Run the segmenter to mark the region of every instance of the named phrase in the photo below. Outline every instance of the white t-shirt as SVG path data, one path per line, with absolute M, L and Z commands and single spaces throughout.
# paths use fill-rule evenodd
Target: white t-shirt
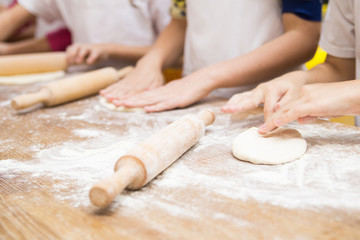
M 277 37 L 283 33 L 283 29 L 281 9 L 281 3 L 277 0 L 239 0 L 210 2 L 207 0 L 186 1 L 187 25 L 184 62 L 184 73 L 188 74 L 208 65 L 231 59 L 252 51 L 265 43 Z
M 11 1 L 13 0 L 0 0 L 0 5 L 6 7 L 13 2 Z
M 65 26 L 62 20 L 58 19 L 54 21 L 50 22 L 48 22 L 44 20 L 41 18 L 37 18 L 36 21 L 36 25 L 35 38 L 38 38 L 46 36 L 47 34 L 55 31 L 65 27 Z
M 360 78 L 360 18 L 359 11 L 356 15 L 356 11 L 360 10 L 360 0 L 330 0 L 328 8 L 322 27 L 322 31 L 320 41 L 320 46 L 330 55 L 341 58 L 356 58 L 356 79 Z M 358 35 L 358 39 L 356 39 L 356 35 Z
M 284 31 L 283 27 L 281 1 L 277 0 L 240 0 L 212 1 L 210 4 L 208 0 L 197 0 L 195 1 L 186 1 L 186 11 L 187 25 L 184 55 L 184 75 L 187 75 L 206 66 L 238 57 L 251 51 L 281 35 Z M 241 88 L 220 89 L 213 91 L 213 94 L 225 97 L 229 97 L 235 93 L 249 89 L 241 87 Z
M 331 0 L 329 3 L 327 13 L 323 22 L 321 36 L 319 45 L 330 55 L 341 58 L 356 58 L 356 79 L 360 79 L 360 15 L 355 12 L 360 9 L 360 0 Z M 360 116 L 356 116 L 356 126 L 360 126 Z M 358 39 L 356 39 L 356 35 L 358 35 Z
M 153 44 L 159 34 L 170 21 L 170 16 L 169 11 L 171 0 L 135 0 L 131 1 L 127 0 L 18 0 L 20 4 L 31 13 L 48 21 L 53 21 L 60 18 L 65 24 L 72 34 L 72 39 L 73 43 L 115 43 L 133 46 L 149 46 Z M 119 65 L 126 65 L 127 63 Z

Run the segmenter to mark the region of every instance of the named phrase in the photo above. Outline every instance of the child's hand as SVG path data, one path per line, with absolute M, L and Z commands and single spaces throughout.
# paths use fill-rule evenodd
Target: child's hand
M 292 121 L 296 120 L 300 123 L 305 124 L 310 122 L 319 117 L 330 117 L 351 114 L 360 114 L 360 99 L 358 94 L 360 87 L 357 79 L 353 81 L 350 81 L 334 83 L 314 84 L 305 85 L 300 88 L 298 96 L 293 98 L 278 108 L 272 116 L 266 120 L 265 124 L 260 127 L 259 131 L 263 133 L 270 131 L 276 127 L 282 126 Z
M 290 99 L 298 96 L 299 89 L 305 84 L 305 76 L 303 76 L 304 72 L 294 72 L 287 74 L 268 82 L 260 84 L 256 88 L 251 91 L 246 92 L 234 95 L 226 104 L 221 110 L 226 113 L 234 113 L 246 111 L 257 107 L 263 103 L 264 105 L 264 114 L 265 120 L 270 117 L 276 110 L 278 108 L 287 103 Z
M 106 45 L 104 44 L 73 44 L 66 49 L 67 59 L 69 64 L 89 64 L 89 65 L 105 60 L 109 58 L 109 55 L 106 49 Z
M 162 74 L 161 68 L 155 67 L 149 64 L 142 64 L 140 59 L 135 69 L 130 73 L 122 80 L 110 86 L 105 89 L 100 91 L 100 94 L 105 97 L 108 101 L 112 102 L 114 100 L 122 100 L 127 98 L 133 95 L 143 91 L 156 88 L 164 84 L 164 78 Z
M 123 100 L 117 100 L 113 101 L 114 105 L 129 107 L 144 107 L 146 112 L 157 112 L 176 108 L 185 107 L 192 104 L 201 99 L 207 96 L 214 88 L 210 82 L 214 82 L 209 77 L 206 71 L 200 70 L 181 79 L 174 80 L 165 85 L 155 89 L 145 91 Z

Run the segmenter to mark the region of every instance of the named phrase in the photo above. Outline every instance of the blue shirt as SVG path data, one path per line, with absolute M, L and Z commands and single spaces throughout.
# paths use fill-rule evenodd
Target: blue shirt
M 321 16 L 322 0 L 282 0 L 282 12 L 285 13 L 292 13 L 304 19 L 314 21 L 321 21 Z

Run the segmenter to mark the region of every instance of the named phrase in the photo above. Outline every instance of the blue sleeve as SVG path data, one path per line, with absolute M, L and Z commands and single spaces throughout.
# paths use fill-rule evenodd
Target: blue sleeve
M 282 0 L 282 12 L 285 13 L 293 13 L 302 18 L 307 20 L 316 21 L 321 21 L 321 16 L 322 0 Z

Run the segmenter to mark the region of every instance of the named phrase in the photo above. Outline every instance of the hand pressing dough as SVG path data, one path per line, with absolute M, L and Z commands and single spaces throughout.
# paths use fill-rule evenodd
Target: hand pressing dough
M 101 95 L 99 101 L 101 105 L 108 109 L 113 111 L 128 112 L 132 112 L 145 113 L 145 110 L 142 108 L 129 108 L 122 106 L 116 107 L 118 106 L 116 106 L 110 102 L 109 102 L 103 97 Z
M 307 146 L 306 142 L 298 131 L 294 129 L 289 129 L 281 128 L 271 133 L 264 135 L 266 136 L 261 135 L 257 132 L 257 128 L 253 127 L 239 134 L 233 141 L 232 150 L 233 154 L 236 158 L 256 164 L 265 164 L 272 165 L 285 163 L 293 161 L 301 157 L 305 153 Z
M 39 82 L 53 80 L 61 78 L 65 76 L 65 72 L 63 71 L 57 71 L 53 72 L 42 73 L 32 74 L 19 75 L 9 76 L 0 76 L 0 85 L 21 85 Z

